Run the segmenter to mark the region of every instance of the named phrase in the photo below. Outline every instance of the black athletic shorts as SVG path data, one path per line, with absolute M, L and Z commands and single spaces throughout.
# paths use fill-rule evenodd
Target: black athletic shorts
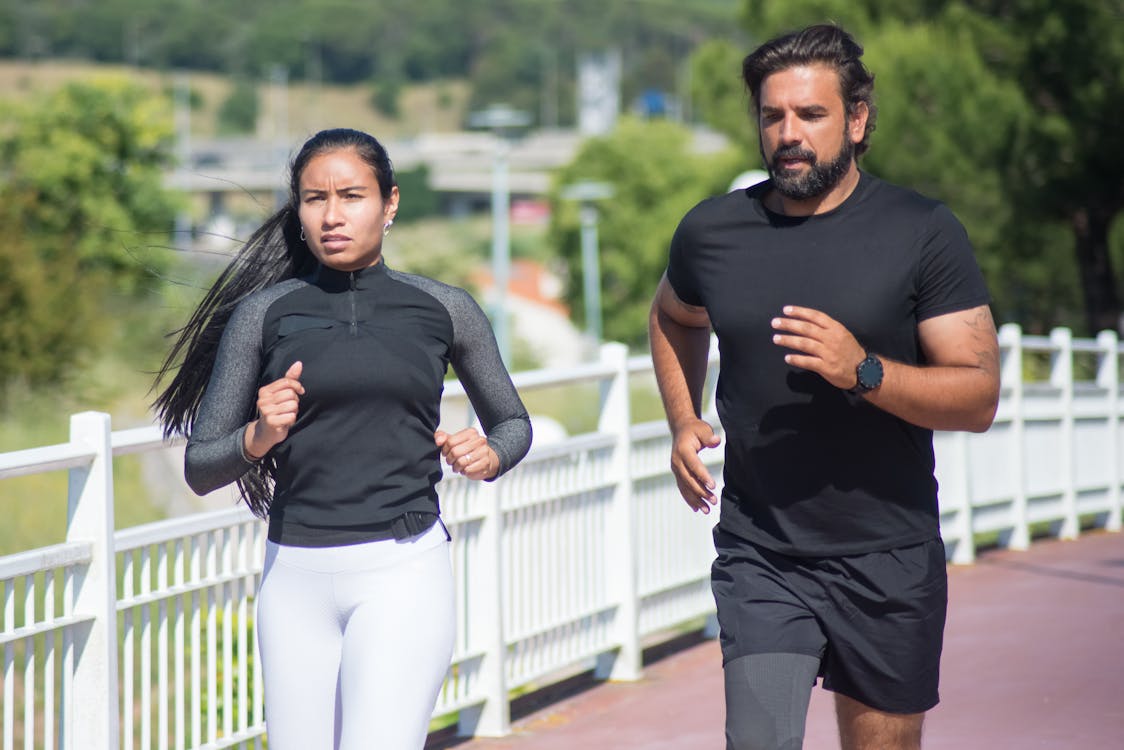
M 926 711 L 938 703 L 939 666 L 947 606 L 947 576 L 944 546 L 940 539 L 887 551 L 840 557 L 792 557 L 771 551 L 715 527 L 714 535 L 717 557 L 712 567 L 712 588 L 717 606 L 723 663 L 751 654 L 794 653 L 818 657 L 824 688 L 852 698 L 881 711 L 906 714 Z

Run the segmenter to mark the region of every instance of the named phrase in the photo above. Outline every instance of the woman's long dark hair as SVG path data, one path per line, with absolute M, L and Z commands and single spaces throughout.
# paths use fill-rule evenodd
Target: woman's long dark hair
M 290 165 L 289 195 L 286 204 L 255 231 L 212 285 L 185 325 L 171 334 L 176 339 L 157 375 L 154 388 L 173 372 L 170 382 L 152 404 L 165 435 L 190 435 L 205 390 L 211 376 L 222 334 L 234 310 L 242 300 L 254 293 L 287 279 L 306 275 L 313 271 L 317 262 L 302 238 L 298 213 L 300 179 L 311 158 L 339 150 L 354 150 L 374 171 L 384 200 L 388 200 L 395 183 L 392 165 L 385 149 L 375 138 L 361 131 L 340 128 L 321 131 L 306 141 Z M 263 518 L 267 515 L 272 492 L 275 464 L 270 454 L 237 481 L 239 492 L 254 514 Z M 255 409 L 244 416 L 247 422 L 257 417 Z

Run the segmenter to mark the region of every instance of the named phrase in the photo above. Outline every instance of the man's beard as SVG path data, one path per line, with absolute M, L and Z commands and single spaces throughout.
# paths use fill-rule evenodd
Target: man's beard
M 835 157 L 824 163 L 817 161 L 815 154 L 794 145 L 779 147 L 773 154 L 771 160 L 765 159 L 773 186 L 780 194 L 789 199 L 801 201 L 821 196 L 836 186 L 847 173 L 854 159 L 855 145 L 845 132 L 842 145 Z M 779 161 L 783 158 L 798 158 L 807 160 L 810 168 L 803 173 L 792 173 L 779 167 Z

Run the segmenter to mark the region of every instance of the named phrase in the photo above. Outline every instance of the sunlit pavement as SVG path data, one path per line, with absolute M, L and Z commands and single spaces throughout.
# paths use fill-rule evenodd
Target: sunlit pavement
M 925 750 L 1124 748 L 1124 534 L 1093 532 L 1075 541 L 1038 540 L 1028 551 L 987 551 L 975 565 L 950 567 L 950 607 L 942 670 L 942 703 L 926 718 Z M 647 665 L 643 680 L 635 683 L 578 683 L 569 697 L 545 704 L 514 720 L 511 737 L 462 741 L 434 738 L 429 747 L 462 750 L 592 750 L 634 748 L 649 750 L 723 749 L 723 709 L 720 654 L 715 641 L 697 641 Z M 813 691 L 804 748 L 839 750 L 831 695 L 818 688 Z

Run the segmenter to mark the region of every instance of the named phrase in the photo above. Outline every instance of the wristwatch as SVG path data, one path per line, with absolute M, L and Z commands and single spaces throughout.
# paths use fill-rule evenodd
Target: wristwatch
M 881 360 L 874 354 L 867 352 L 865 357 L 856 367 L 856 385 L 847 392 L 854 394 L 865 394 L 879 387 L 883 379 L 884 369 Z

